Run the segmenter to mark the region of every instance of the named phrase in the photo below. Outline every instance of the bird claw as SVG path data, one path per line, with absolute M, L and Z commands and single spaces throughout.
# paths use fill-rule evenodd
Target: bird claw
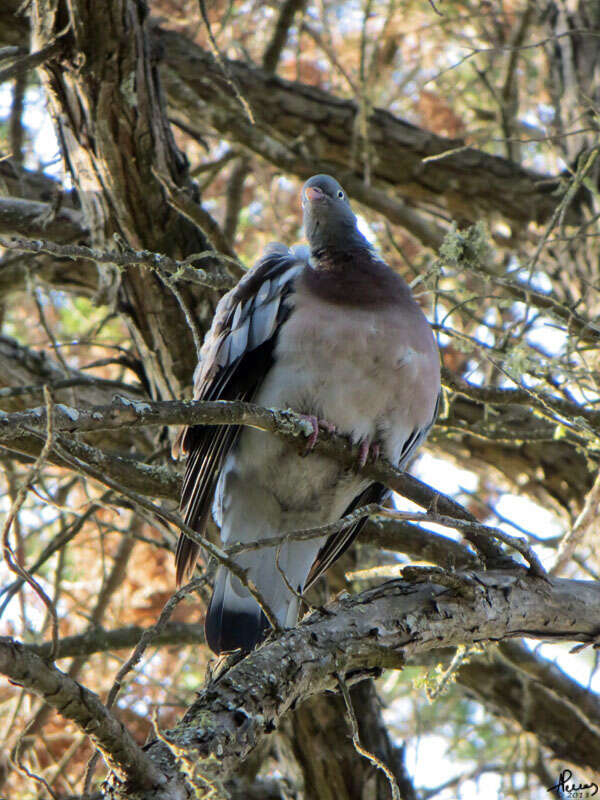
M 374 462 L 379 458 L 380 452 L 380 444 L 376 442 L 372 442 L 368 437 L 364 437 L 360 442 L 358 458 L 358 465 L 360 469 L 364 468 L 370 456 Z
M 337 429 L 335 425 L 325 420 L 322 420 L 313 415 L 301 415 L 301 417 L 312 425 L 313 431 L 309 437 L 304 451 L 302 455 L 305 456 L 312 452 L 317 442 L 320 430 L 324 431 L 330 434 L 336 433 Z
M 325 431 L 329 434 L 337 434 L 337 426 L 334 424 L 322 419 L 318 419 L 318 424 L 319 428 Z

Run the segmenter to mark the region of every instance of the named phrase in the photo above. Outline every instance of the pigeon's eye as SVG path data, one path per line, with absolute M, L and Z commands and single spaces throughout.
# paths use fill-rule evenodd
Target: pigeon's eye
M 343 199 L 344 197 L 344 192 L 341 190 L 339 190 L 337 194 L 337 196 L 339 199 Z

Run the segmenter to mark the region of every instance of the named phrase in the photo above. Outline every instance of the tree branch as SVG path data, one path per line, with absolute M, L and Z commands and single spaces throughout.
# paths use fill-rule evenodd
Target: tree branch
M 281 6 L 275 27 L 271 38 L 265 50 L 262 61 L 263 69 L 267 72 L 275 73 L 282 52 L 287 41 L 288 35 L 296 13 L 304 8 L 306 0 L 286 0 Z
M 57 402 L 67 398 L 83 405 L 92 405 L 110 401 L 117 389 L 125 397 L 133 399 L 139 398 L 142 391 L 141 385 L 109 380 L 93 376 L 81 370 L 70 368 L 66 377 L 63 369 L 44 351 L 39 351 L 24 345 L 10 337 L 0 335 L 0 388 L 0 407 L 5 411 L 16 411 L 23 408 L 29 397 L 43 394 L 43 386 L 48 385 L 52 388 L 54 397 Z M 68 388 L 76 391 L 65 392 Z
M 462 544 L 440 534 L 409 522 L 379 516 L 368 520 L 360 534 L 359 543 L 407 554 L 413 559 L 433 562 L 448 570 L 474 568 L 478 566 L 478 560 L 474 553 Z
M 104 483 L 112 488 L 116 486 L 118 491 L 131 491 L 159 498 L 167 498 L 174 500 L 179 496 L 181 485 L 180 475 L 162 466 L 149 464 L 134 458 L 117 455 L 91 446 L 64 435 L 58 435 L 55 443 L 61 447 L 57 454 L 54 449 L 48 459 L 49 463 L 72 469 L 74 464 L 66 457 L 71 456 L 89 469 L 77 469 L 83 474 L 87 475 L 94 471 L 94 477 L 101 474 L 108 479 Z M 0 445 L 10 451 L 33 457 L 38 457 L 43 443 L 37 435 L 15 437 L 8 444 Z
M 524 730 L 535 734 L 539 741 L 551 750 L 558 759 L 597 771 L 600 760 L 600 703 L 597 695 L 568 676 L 555 664 L 541 657 L 517 641 L 505 640 L 496 648 L 492 648 L 483 655 L 475 655 L 459 668 L 456 679 L 466 692 L 490 709 L 515 722 Z
M 475 596 L 468 599 L 435 585 L 410 585 L 398 580 L 329 606 L 327 614 L 314 613 L 296 628 L 286 631 L 254 652 L 204 688 L 177 728 L 169 733 L 166 740 L 151 744 L 147 753 L 164 768 L 176 770 L 169 746 L 188 764 L 188 770 L 205 781 L 224 780 L 236 770 L 260 740 L 278 726 L 289 708 L 310 696 L 335 687 L 336 673 L 341 672 L 347 681 L 384 668 L 400 668 L 406 660 L 439 648 L 524 636 L 557 641 L 575 640 L 592 643 L 599 632 L 600 588 L 597 583 L 552 579 L 550 584 L 521 575 L 487 572 L 470 574 L 482 588 Z M 150 797 L 139 793 L 138 798 Z
M 341 99 L 317 88 L 285 81 L 251 65 L 240 62 L 227 62 L 241 90 L 252 106 L 257 126 L 241 125 L 236 120 L 236 102 L 219 66 L 211 55 L 177 32 L 162 30 L 154 23 L 152 34 L 163 57 L 163 74 L 168 104 L 174 115 L 196 130 L 204 129 L 207 119 L 229 140 L 234 140 L 302 178 L 307 178 L 326 164 L 338 172 L 338 177 L 362 174 L 362 165 L 353 163 L 352 132 L 357 108 L 353 101 Z M 448 139 L 408 123 L 376 108 L 369 120 L 370 139 L 376 154 L 375 180 L 410 201 L 445 201 L 451 210 L 456 203 L 463 216 L 476 220 L 485 212 L 495 211 L 519 222 L 547 221 L 559 202 L 553 194 L 560 185 L 560 176 L 547 176 L 523 168 L 509 160 L 466 147 L 461 140 Z M 6 25 L 0 27 L 6 44 L 21 44 L 29 34 L 26 20 L 16 17 L 17 0 L 9 0 L 5 5 Z M 581 223 L 581 213 L 576 203 L 569 211 L 566 221 L 571 224 Z M 285 145 L 279 152 L 268 135 L 269 130 Z M 315 152 L 323 154 L 323 162 L 314 161 Z M 310 148 L 302 148 L 301 142 L 310 139 Z M 212 110 L 198 100 L 213 106 Z
M 566 757 L 580 765 L 594 768 L 600 762 L 600 733 L 595 722 L 600 718 L 598 697 L 573 680 L 555 665 L 515 641 L 504 641 L 498 653 L 492 649 L 481 655 L 473 655 L 459 668 L 456 677 L 459 684 L 486 706 L 496 708 L 503 716 L 515 720 L 525 729 L 534 733 L 561 758 Z M 134 626 L 109 631 L 98 628 L 60 639 L 59 658 L 67 658 L 135 647 L 145 633 L 153 630 Z M 154 647 L 174 645 L 199 645 L 205 642 L 203 624 L 170 622 L 151 640 Z M 416 654 L 406 660 L 412 665 L 427 664 L 444 661 L 444 655 L 441 649 Z M 50 653 L 50 642 L 39 645 L 23 645 L 27 649 L 47 660 Z
M 154 627 L 144 628 L 137 626 L 130 626 L 113 630 L 107 630 L 99 626 L 87 629 L 84 633 L 60 638 L 58 659 L 87 656 L 95 653 L 116 650 L 133 648 L 137 645 L 146 632 L 153 632 Z M 202 624 L 175 622 L 168 622 L 152 639 L 151 643 L 153 647 L 172 645 L 201 644 L 205 643 L 204 628 Z M 41 644 L 24 644 L 24 648 L 47 660 L 50 654 L 50 642 Z
M 96 695 L 18 643 L 4 636 L 0 641 L 0 672 L 17 684 L 41 697 L 65 718 L 71 720 L 83 731 L 88 734 L 97 747 L 101 750 L 109 765 L 120 778 L 133 786 L 154 792 L 165 784 L 166 780 L 154 763 L 134 741 L 126 729 L 104 706 Z
M 236 282 L 228 275 L 213 267 L 235 266 L 239 274 L 240 270 L 238 259 L 226 258 L 212 251 L 198 253 L 179 261 L 164 255 L 146 250 L 118 252 L 102 251 L 79 245 L 62 245 L 52 241 L 17 238 L 10 240 L 0 238 L 0 246 L 9 249 L 32 253 L 47 253 L 61 258 L 82 259 L 101 264 L 107 264 L 123 267 L 142 265 L 153 271 L 163 271 L 168 275 L 176 279 L 219 290 L 231 288 Z M 204 269 L 191 266 L 196 261 L 203 261 L 209 269 Z
M 87 231 L 83 222 L 81 213 L 67 208 L 60 209 L 54 213 L 50 204 L 12 197 L 0 197 L 0 233 L 24 235 L 31 237 L 49 237 L 65 242 L 87 238 Z M 4 247 L 11 246 L 2 242 L 0 246 Z
M 55 431 L 75 433 L 151 425 L 200 424 L 245 425 L 275 434 L 298 446 L 312 431 L 312 427 L 300 416 L 289 410 L 273 410 L 237 401 L 195 402 L 187 403 L 172 401 L 153 403 L 116 397 L 112 405 L 78 409 L 59 404 L 55 408 Z M 491 563 L 499 567 L 506 558 L 491 538 L 508 541 L 507 535 L 500 531 L 482 525 L 458 504 L 395 467 L 382 457 L 359 470 L 365 477 L 381 483 L 426 508 L 435 504 L 436 512 L 430 519 L 447 524 L 450 517 L 464 530 L 464 534 Z M 41 408 L 0 417 L 0 442 L 9 447 L 16 440 L 22 444 L 26 434 L 41 435 L 45 425 L 45 409 Z M 315 452 L 331 457 L 346 467 L 357 469 L 358 447 L 342 436 L 324 432 L 317 441 Z M 114 478 L 115 471 L 127 470 L 127 460 L 95 449 L 76 441 L 62 439 L 72 454 L 106 471 L 107 476 Z M 541 574 L 539 565 L 534 555 L 523 547 L 521 540 L 513 540 L 512 544 L 529 560 L 534 570 Z M 164 468 L 138 465 L 150 477 Z M 137 492 L 148 493 L 148 488 L 136 488 Z
M 280 167 L 305 179 L 319 171 L 333 171 L 352 195 L 358 196 L 347 180 L 363 175 L 363 164 L 355 162 L 353 149 L 355 122 L 358 111 L 355 101 L 339 98 L 315 87 L 290 82 L 269 74 L 247 63 L 228 60 L 228 67 L 241 91 L 251 105 L 257 122 L 253 126 L 237 112 L 237 101 L 220 68 L 210 54 L 175 32 L 161 30 L 156 27 L 154 33 L 165 54 L 163 76 L 172 113 L 192 129 L 203 129 L 207 121 L 230 141 L 236 141 Z M 369 139 L 373 152 L 373 178 L 380 187 L 386 187 L 410 202 L 445 202 L 449 211 L 459 208 L 462 217 L 476 221 L 484 213 L 497 212 L 517 222 L 544 221 L 552 216 L 558 201 L 553 194 L 560 182 L 559 178 L 538 174 L 502 157 L 493 156 L 464 145 L 464 141 L 448 139 L 410 124 L 381 109 L 375 109 L 369 118 Z M 576 205 L 571 208 L 567 221 L 574 224 L 582 220 Z
M 53 41 L 35 52 L 18 57 L 10 66 L 0 70 L 0 83 L 7 81 L 16 76 L 39 66 L 58 54 L 60 50 L 60 41 Z

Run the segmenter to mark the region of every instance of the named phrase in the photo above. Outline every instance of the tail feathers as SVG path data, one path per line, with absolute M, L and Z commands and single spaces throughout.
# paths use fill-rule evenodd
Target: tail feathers
M 217 571 L 213 593 L 207 612 L 205 622 L 205 633 L 207 642 L 212 651 L 218 654 L 239 649 L 248 653 L 263 640 L 270 628 L 269 622 L 260 607 L 249 593 L 240 584 L 238 592 L 233 583 L 239 583 L 228 571 L 221 567 Z
M 175 560 L 176 566 L 176 577 L 177 587 L 192 579 L 194 574 L 199 551 L 199 545 L 183 534 L 181 534 L 178 541 Z
M 298 596 L 290 587 L 295 588 L 298 593 L 302 592 L 310 567 L 323 543 L 323 539 L 306 542 L 301 541 L 284 544 L 279 555 L 272 548 L 240 555 L 236 560 L 260 591 L 270 610 L 282 627 L 292 627 L 297 623 L 300 601 Z M 247 653 L 263 640 L 271 626 L 262 610 L 246 587 L 224 567 L 220 566 L 216 573 L 213 593 L 206 616 L 205 628 L 207 643 L 216 654 L 240 648 Z M 287 576 L 284 582 L 282 571 Z M 222 538 L 229 543 L 229 538 Z

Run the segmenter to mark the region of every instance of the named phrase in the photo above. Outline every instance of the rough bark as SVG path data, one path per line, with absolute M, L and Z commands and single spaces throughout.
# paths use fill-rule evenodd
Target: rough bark
M 395 581 L 332 605 L 326 613 L 316 612 L 295 629 L 287 631 L 231 668 L 204 688 L 177 728 L 169 732 L 166 740 L 148 745 L 147 752 L 162 772 L 169 776 L 174 798 L 183 796 L 184 780 L 176 771 L 173 753 L 186 762 L 188 775 L 196 775 L 198 792 L 206 781 L 226 781 L 259 742 L 279 726 L 290 707 L 335 686 L 340 673 L 350 682 L 385 668 L 399 668 L 409 659 L 442 647 L 502 640 L 525 635 L 543 639 L 591 642 L 595 640 L 600 602 L 600 589 L 596 583 L 553 579 L 547 582 L 521 575 L 488 572 L 476 574 L 480 589 L 462 596 L 435 585 L 417 586 Z M 151 797 L 142 791 L 127 796 L 115 784 L 112 797 L 139 800 Z
M 98 4 L 66 3 L 61 0 L 41 0 L 32 7 L 33 40 L 39 47 L 54 40 L 70 21 L 71 29 L 61 40 L 61 62 L 48 62 L 41 71 L 64 153 L 78 193 L 92 244 L 103 246 L 117 233 L 131 248 L 146 248 L 177 256 L 208 250 L 204 235 L 166 202 L 164 189 L 157 175 L 165 175 L 173 184 L 192 191 L 187 175 L 187 164 L 174 143 L 164 111 L 161 89 L 148 30 L 146 11 L 141 3 L 125 0 Z M 123 276 L 105 267 L 100 273 L 99 290 L 105 300 L 115 299 L 128 318 L 155 397 L 179 397 L 189 384 L 195 361 L 193 339 L 177 299 L 156 277 L 142 268 L 132 268 Z M 201 329 L 211 319 L 215 296 L 185 287 L 182 291 L 184 302 L 194 309 Z
M 227 138 L 235 137 L 258 152 L 275 148 L 287 170 L 306 176 L 317 168 L 314 153 L 327 154 L 334 144 L 341 169 L 349 171 L 350 130 L 356 110 L 352 102 L 336 99 L 319 90 L 288 83 L 243 63 L 231 65 L 237 79 L 251 102 L 259 123 L 248 131 L 236 131 L 247 124 L 223 80 L 222 69 L 205 52 L 178 34 L 154 29 L 148 38 L 159 45 L 150 47 L 141 15 L 115 7 L 112 12 L 93 10 L 82 15 L 75 36 L 67 41 L 61 62 L 47 65 L 47 84 L 53 91 L 55 113 L 76 175 L 93 177 L 91 194 L 77 184 L 88 216 L 94 217 L 92 235 L 103 240 L 117 230 L 131 242 L 168 252 L 189 253 L 188 239 L 197 235 L 169 209 L 152 167 L 170 166 L 173 179 L 186 186 L 185 168 L 178 160 L 165 129 L 154 59 L 158 53 L 167 76 L 169 102 L 179 113 L 196 114 L 189 124 L 205 124 L 206 115 L 216 114 Z M 536 476 L 526 489 L 542 499 L 549 495 L 572 513 L 581 507 L 595 470 L 576 442 L 554 441 L 554 426 L 548 423 L 542 432 L 524 405 L 519 408 L 520 423 L 516 425 L 513 409 L 496 409 L 492 417 L 485 403 L 468 402 L 464 397 L 453 400 L 440 446 L 460 460 L 466 457 L 499 469 L 509 481 L 523 472 Z M 501 213 L 514 214 L 522 221 L 552 212 L 558 199 L 547 193 L 552 186 L 505 160 L 464 150 L 421 166 L 421 158 L 445 151 L 453 144 L 377 111 L 372 122 L 373 132 L 392 130 L 393 137 L 384 137 L 386 154 L 380 169 L 394 163 L 387 153 L 397 145 L 403 152 L 397 156 L 404 172 L 433 195 L 450 203 L 460 174 L 460 194 L 482 212 L 488 202 L 509 204 Z M 195 358 L 191 337 L 179 305 L 156 277 L 133 268 L 124 276 L 117 302 L 132 323 L 154 397 L 181 396 L 188 391 Z M 61 287 L 91 293 L 99 289 L 96 267 L 44 259 L 35 269 L 39 277 Z M 84 74 L 76 68 L 77 52 L 85 52 L 86 40 L 83 31 L 86 26 L 111 34 L 123 33 L 123 53 L 107 60 L 100 46 Z M 203 330 L 212 314 L 213 295 L 193 287 L 184 287 L 183 293 Z M 354 175 L 356 195 L 389 216 L 392 212 L 384 207 L 391 194 L 362 188 L 362 182 Z M 24 278 L 20 258 L 0 269 L 0 284 L 15 285 Z M 331 120 L 310 133 L 310 160 L 305 156 L 306 148 L 293 143 L 307 130 L 306 118 Z M 135 81 L 138 103 L 133 112 L 123 75 L 132 76 L 139 56 L 143 62 Z M 410 181 L 400 186 L 388 175 L 380 175 L 382 184 L 396 192 L 412 192 Z M 87 133 L 72 131 L 77 121 L 94 131 L 92 148 Z M 28 194 L 32 192 L 37 179 L 23 173 Z M 48 193 L 53 182 L 40 178 L 38 191 Z M 141 186 L 149 212 L 139 211 Z M 482 189 L 490 194 L 487 201 L 477 194 Z M 5 27 L 0 11 L 0 37 Z M 110 126 L 97 123 L 102 119 L 112 120 Z M 493 417 L 496 435 L 488 424 Z M 145 125 L 151 136 L 141 135 Z M 269 136 L 277 129 L 277 142 Z M 53 35 L 46 30 L 44 41 Z
M 124 726 L 106 708 L 95 694 L 52 666 L 48 666 L 44 661 L 11 639 L 1 638 L 0 643 L 0 671 L 13 682 L 33 692 L 59 711 L 62 716 L 73 721 L 88 734 L 105 755 L 112 768 L 123 777 L 125 784 L 131 782 L 152 791 L 165 782 L 160 772 L 134 741 Z
M 0 232 L 4 233 L 29 235 L 35 237 L 45 236 L 67 242 L 86 237 L 87 232 L 82 222 L 81 214 L 67 208 L 58 211 L 53 215 L 48 204 L 31 201 L 13 197 L 5 198 L 0 197 Z
M 253 110 L 258 124 L 249 125 L 213 57 L 180 35 L 149 24 L 143 4 L 127 0 L 93 3 L 40 0 L 34 3 L 34 50 L 49 44 L 53 54 L 43 68 L 44 81 L 77 191 L 56 197 L 56 185 L 44 178 L 0 161 L 0 176 L 10 196 L 0 203 L 0 231 L 48 236 L 61 242 L 79 241 L 109 249 L 115 234 L 129 245 L 181 257 L 206 248 L 205 236 L 169 206 L 159 173 L 197 202 L 185 165 L 171 139 L 164 108 L 190 128 L 205 130 L 207 122 L 227 139 L 304 178 L 317 170 L 336 171 L 354 197 L 407 229 L 429 246 L 438 248 L 445 229 L 416 215 L 410 203 L 467 221 L 498 212 L 518 227 L 547 220 L 556 208 L 558 181 L 410 125 L 378 109 L 369 118 L 374 186 L 363 183 L 364 164 L 355 160 L 356 104 L 313 88 L 283 81 L 246 63 L 230 62 L 228 67 Z M 222 695 L 218 684 L 210 686 L 175 734 L 184 756 L 193 738 L 192 761 L 201 752 L 201 770 L 219 778 L 234 771 L 248 750 L 282 719 L 287 709 L 310 693 L 335 686 L 334 672 L 401 664 L 404 657 L 424 657 L 440 645 L 520 634 L 592 637 L 590 608 L 597 619 L 598 597 L 573 583 L 571 589 L 587 597 L 585 609 L 568 594 L 543 596 L 538 581 L 484 576 L 485 603 L 465 584 L 465 596 L 455 601 L 444 589 L 401 589 L 394 601 L 415 595 L 425 604 L 398 619 L 398 603 L 387 609 L 380 628 L 364 628 L 369 604 L 343 605 L 347 639 L 334 627 L 332 646 L 349 647 L 340 664 L 338 652 L 328 650 L 330 620 L 308 622 L 321 644 L 292 631 L 283 648 L 267 644 L 264 663 L 258 653 L 227 675 Z M 527 490 L 572 509 L 581 505 L 597 465 L 575 434 L 557 442 L 551 407 L 536 408 L 522 398 L 488 400 L 464 389 L 452 395 L 437 433 L 446 452 L 499 468 L 510 481 L 521 471 L 533 476 Z M 188 387 L 197 354 L 179 302 L 155 275 L 138 266 L 122 274 L 112 267 L 12 254 L 4 258 L 0 272 L 0 294 L 26 286 L 26 264 L 37 279 L 114 304 L 128 319 L 144 365 L 140 376 L 154 398 L 180 397 Z M 514 718 L 556 752 L 587 765 L 600 763 L 594 720 L 598 710 L 557 675 L 506 648 L 491 662 L 475 658 L 461 669 L 458 679 L 488 705 Z M 0 364 L 7 386 L 38 384 L 38 389 L 26 395 L 0 393 L 0 406 L 11 412 L 39 402 L 39 383 L 55 383 L 59 427 L 69 431 L 69 414 L 87 406 L 108 405 L 115 390 L 139 400 L 137 390 L 84 381 L 82 375 L 3 341 L 0 345 Z M 59 436 L 61 447 L 126 489 L 172 499 L 180 488 L 174 471 L 99 451 L 92 424 L 81 441 Z M 294 748 L 315 797 L 319 787 L 318 747 L 332 735 L 345 737 L 339 696 L 312 697 L 297 710 Z M 450 568 L 476 565 L 472 552 L 431 533 L 417 542 L 413 525 L 387 523 L 367 528 L 372 541 L 397 546 L 399 532 L 406 535 L 402 550 L 422 555 Z M 358 787 L 385 797 L 386 782 L 354 754 L 347 736 L 343 743 L 343 768 L 336 772 L 337 797 L 354 797 Z M 151 450 L 144 429 L 123 426 L 102 435 L 102 448 L 141 455 Z M 202 331 L 210 321 L 217 293 L 187 284 L 180 293 Z M 0 43 L 23 44 L 29 34 L 24 17 L 13 17 L 18 3 L 8 0 L 0 11 Z M 365 745 L 390 763 L 394 756 L 376 713 L 362 731 Z M 40 421 L 29 416 L 10 447 L 37 456 L 43 444 L 31 431 Z M 365 718 L 375 705 L 367 683 L 352 690 Z M 158 743 L 150 748 L 168 777 L 173 775 L 173 761 Z M 597 51 L 575 54 L 579 73 L 597 64 Z M 168 797 L 188 795 L 179 775 L 168 788 Z M 264 58 L 271 71 L 281 50 L 281 36 Z M 567 210 L 566 222 L 580 222 L 579 195 Z M 316 665 L 297 661 L 303 647 L 315 656 Z M 568 25 L 590 24 L 581 8 Z M 564 38 L 563 59 L 575 58 L 567 46 L 578 41 Z M 422 629 L 440 633 L 435 643 L 421 637 Z M 593 343 L 597 337 L 584 320 L 581 328 Z M 159 70 L 166 81 L 167 102 L 161 96 Z M 581 629 L 564 620 L 571 611 Z M 384 588 L 370 598 L 391 597 Z M 269 680 L 274 663 L 279 680 Z M 373 464 L 371 477 L 383 476 Z M 226 705 L 233 702 L 243 718 Z M 66 31 L 56 48 L 53 39 Z M 53 463 L 69 464 L 57 455 Z M 569 310 L 567 323 L 577 322 Z
M 380 206 L 373 195 L 369 204 L 367 188 L 360 185 L 364 164 L 355 165 L 354 144 L 358 106 L 354 101 L 338 98 L 314 87 L 289 82 L 242 62 L 227 62 L 227 66 L 251 108 L 256 121 L 254 125 L 240 112 L 239 103 L 221 68 L 208 53 L 178 34 L 156 28 L 154 32 L 164 51 L 163 70 L 170 109 L 190 128 L 200 130 L 208 120 L 215 129 L 285 170 L 306 178 L 318 171 L 330 171 L 337 175 L 352 195 L 386 215 L 383 200 Z M 518 223 L 542 222 L 551 216 L 559 200 L 553 194 L 558 184 L 556 179 L 527 170 L 508 160 L 466 147 L 463 141 L 444 138 L 410 124 L 381 109 L 375 109 L 369 119 L 369 143 L 373 153 L 372 171 L 375 182 L 397 196 L 413 203 L 429 203 L 447 208 L 451 215 L 467 221 L 476 221 L 484 213 L 497 212 Z M 577 222 L 580 216 L 574 208 L 569 221 Z
M 160 54 L 168 105 L 172 113 L 193 129 L 202 130 L 208 120 L 225 135 L 287 170 L 302 177 L 313 175 L 319 163 L 335 168 L 339 174 L 357 177 L 356 190 L 360 192 L 362 166 L 355 167 L 352 149 L 356 104 L 315 88 L 285 81 L 246 63 L 230 62 L 229 67 L 252 109 L 257 125 L 253 126 L 241 118 L 239 105 L 224 77 L 222 69 L 209 54 L 180 34 L 153 26 L 152 50 Z M 545 176 L 522 168 L 514 162 L 463 146 L 463 141 L 444 138 L 395 118 L 384 110 L 376 109 L 369 121 L 369 132 L 375 156 L 373 174 L 379 184 L 411 202 L 423 202 L 446 206 L 454 216 L 468 220 L 478 220 L 482 213 L 497 212 L 520 224 L 548 219 L 556 207 L 557 199 L 553 194 L 559 183 L 558 176 Z M 26 22 L 13 16 L 19 3 L 9 0 L 0 14 L 0 43 L 14 44 L 18 36 L 27 36 Z M 110 24 L 107 33 L 114 29 L 111 15 L 95 17 L 84 13 L 78 28 L 80 32 L 97 22 Z M 373 193 L 371 199 L 376 209 L 385 214 L 385 198 L 378 204 Z M 571 223 L 581 219 L 576 205 L 569 210 Z M 369 205 L 368 192 L 363 186 L 363 197 L 356 197 Z M 114 73 L 106 76 L 114 84 Z M 422 162 L 434 155 L 436 160 Z
M 389 782 L 381 770 L 366 759 L 358 756 L 353 744 L 345 703 L 340 694 L 328 693 L 313 697 L 300 705 L 289 717 L 284 727 L 286 738 L 304 777 L 304 791 L 306 800 L 389 800 L 391 794 Z M 402 800 L 417 800 L 413 790 L 412 797 L 403 767 L 402 751 L 393 744 L 382 722 L 380 712 L 381 704 L 372 681 L 366 680 L 351 688 L 350 695 L 357 721 L 361 745 L 391 769 L 400 788 Z M 335 759 L 331 759 L 332 742 L 335 742 Z
M 596 695 L 572 679 L 554 664 L 515 641 L 505 641 L 498 648 L 491 646 L 482 655 L 473 655 L 457 671 L 456 680 L 467 694 L 538 737 L 556 757 L 585 767 L 597 763 L 600 756 L 600 733 L 595 722 L 600 715 L 600 705 Z M 351 799 L 352 781 L 360 774 L 374 774 L 366 762 L 359 766 L 348 732 L 343 701 L 338 694 L 327 694 L 312 698 L 298 707 L 282 726 L 282 734 L 303 766 L 304 780 L 313 787 L 313 795 L 321 800 L 318 786 L 333 785 L 337 786 L 336 800 L 345 797 L 340 785 Z M 364 722 L 360 741 L 393 768 L 399 753 L 390 744 L 377 716 L 372 714 L 378 703 L 372 684 L 366 682 L 353 687 L 351 694 L 359 722 Z M 134 647 L 144 632 L 142 628 L 131 627 L 112 631 L 98 628 L 77 636 L 60 639 L 59 658 L 66 658 Z M 153 641 L 154 646 L 204 644 L 203 625 L 170 622 Z M 410 666 L 448 664 L 453 651 L 435 650 L 406 659 Z M 340 771 L 327 760 L 325 754 L 332 741 L 336 741 L 336 752 L 345 766 Z M 25 647 L 45 659 L 50 653 L 50 644 L 29 645 Z M 331 769 L 339 776 L 339 782 L 319 783 L 323 774 L 331 775 Z M 395 773 L 400 780 L 403 774 L 399 767 Z

